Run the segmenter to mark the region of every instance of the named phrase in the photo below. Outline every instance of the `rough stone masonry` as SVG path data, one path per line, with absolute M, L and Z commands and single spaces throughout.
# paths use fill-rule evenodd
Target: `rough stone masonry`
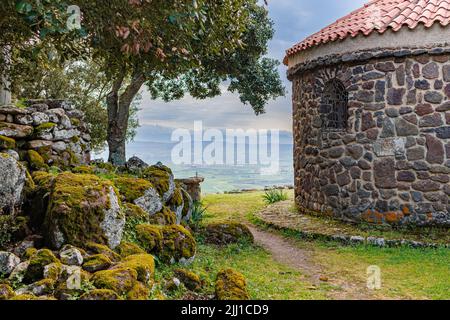
M 289 77 L 293 81 L 294 149 L 296 202 L 303 212 L 332 216 L 347 221 L 382 224 L 426 226 L 431 225 L 450 226 L 450 50 L 446 47 L 414 50 L 377 50 L 325 57 L 299 65 L 289 71 Z M 330 80 L 340 81 L 348 96 L 346 127 L 339 129 L 324 128 L 324 123 L 329 117 L 329 107 L 324 101 L 325 87 Z
M 70 167 L 68 166 L 90 163 L 90 143 L 91 139 L 87 125 L 83 122 L 84 114 L 67 101 L 56 100 L 39 101 L 35 100 L 26 102 L 27 107 L 5 106 L 0 106 L 0 152 L 5 152 L 22 161 L 32 170 L 37 170 L 49 166 Z

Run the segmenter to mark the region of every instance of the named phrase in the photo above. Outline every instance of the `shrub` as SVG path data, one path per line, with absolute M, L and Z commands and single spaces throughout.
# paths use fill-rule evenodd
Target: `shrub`
M 192 212 L 190 222 L 190 227 L 195 230 L 197 230 L 200 228 L 204 218 L 206 214 L 207 209 L 208 208 L 204 207 L 203 203 L 199 201 L 195 201 L 193 204 L 192 208 Z
M 272 204 L 278 202 L 287 200 L 288 198 L 287 194 L 282 190 L 274 189 L 264 192 L 266 193 L 263 195 L 264 201 L 268 204 Z

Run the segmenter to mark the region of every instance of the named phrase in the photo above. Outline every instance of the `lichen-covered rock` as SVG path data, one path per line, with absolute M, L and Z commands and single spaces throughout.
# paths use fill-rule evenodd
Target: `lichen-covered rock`
M 45 266 L 44 268 L 43 277 L 46 279 L 51 279 L 57 281 L 59 278 L 63 270 L 63 266 L 61 263 L 57 262 L 56 262 Z
M 149 165 L 139 158 L 135 156 L 133 157 L 132 157 L 127 161 L 125 165 L 128 171 L 134 174 L 138 174 L 138 173 L 142 172 L 142 170 L 148 167 L 148 166 Z
M 219 300 L 249 300 L 250 298 L 249 294 L 247 290 L 247 285 L 245 277 L 240 273 L 232 269 L 224 269 L 219 272 L 217 276 L 215 287 L 216 298 Z
M 187 223 L 191 220 L 194 202 L 190 195 L 186 190 L 182 189 L 181 188 L 181 193 L 183 197 L 183 207 L 182 212 L 181 221 Z
M 216 224 L 211 224 L 206 227 L 206 239 L 207 243 L 219 245 L 225 245 L 233 243 L 237 243 L 242 241 L 253 242 L 253 236 L 248 227 L 242 224 L 238 223 L 214 223 Z
M 150 181 L 156 189 L 162 198 L 163 203 L 166 203 L 172 196 L 174 192 L 175 188 L 175 184 L 174 177 L 172 173 L 171 169 L 165 166 L 160 163 L 156 164 L 147 168 L 142 171 L 142 177 Z
M 7 300 L 12 298 L 15 294 L 13 290 L 9 285 L 5 284 L 0 284 L 0 300 Z
M 29 265 L 29 261 L 25 261 L 17 265 L 13 271 L 10 275 L 8 279 L 10 281 L 13 283 L 20 283 L 23 281 L 25 274 L 27 271 Z
M 185 287 L 189 289 L 189 290 L 196 291 L 200 290 L 202 286 L 202 282 L 199 276 L 196 274 L 190 271 L 183 269 L 178 268 L 174 270 L 175 277 L 176 276 L 185 286 Z
M 27 286 L 16 291 L 16 294 L 20 295 L 27 294 L 31 294 L 35 296 L 42 296 L 52 294 L 54 290 L 55 284 L 55 280 L 51 279 L 43 279 L 39 281 L 38 281 Z
M 83 265 L 83 269 L 89 272 L 93 273 L 99 271 L 108 269 L 112 264 L 112 262 L 106 255 L 102 254 L 95 254 L 97 255 L 93 255 L 86 258 Z
M 60 259 L 63 264 L 81 266 L 83 263 L 83 257 L 81 253 L 78 249 L 74 247 L 70 247 L 66 248 L 66 245 L 60 253 Z
M 132 289 L 128 292 L 127 297 L 128 300 L 135 300 L 133 301 L 142 300 L 148 300 L 150 295 L 150 289 L 146 286 L 139 282 L 137 282 Z
M 35 282 L 44 278 L 44 274 L 45 266 L 54 263 L 60 263 L 60 262 L 53 253 L 53 252 L 47 249 L 38 250 L 30 259 L 28 267 L 24 276 L 24 283 L 31 283 Z
M 115 249 L 118 254 L 123 258 L 133 255 L 138 254 L 145 254 L 145 251 L 137 245 L 133 243 L 129 242 L 123 242 Z
M 95 289 L 83 294 L 80 298 L 80 300 L 95 301 L 108 301 L 121 300 L 121 299 L 117 293 L 112 290 L 106 289 Z
M 78 297 L 84 293 L 87 288 L 93 288 L 92 284 L 90 283 L 91 275 L 77 266 L 69 266 L 63 265 L 61 275 L 56 289 L 54 295 L 60 300 L 72 300 L 76 297 Z
M 128 293 L 133 288 L 137 281 L 138 274 L 134 269 L 128 268 L 118 268 L 116 269 L 100 271 L 94 274 L 92 281 L 95 287 L 99 289 L 108 289 L 113 291 L 120 295 L 124 295 Z
M 56 177 L 52 190 L 48 210 L 45 221 L 46 223 L 46 238 L 49 244 L 55 248 L 60 248 L 63 244 L 68 243 L 78 246 L 82 246 L 91 241 L 102 244 L 107 244 L 110 248 L 114 248 L 120 244 L 125 223 L 125 217 L 120 207 L 118 198 L 113 186 L 110 182 L 93 175 L 85 175 L 69 173 L 62 173 Z
M 1 153 L 0 156 L 0 211 L 5 210 L 10 210 L 14 208 L 19 205 L 21 200 L 22 192 L 24 188 L 26 180 L 26 169 L 12 157 L 7 154 Z
M 135 254 L 137 255 L 132 255 L 125 258 L 112 269 L 121 268 L 129 268 L 135 270 L 137 273 L 137 280 L 142 282 L 148 286 L 153 279 L 155 271 L 155 264 L 153 256 L 149 254 Z
M 15 254 L 8 252 L 0 252 L 0 275 L 9 276 L 20 262 L 21 262 L 19 256 L 18 258 Z
M 176 216 L 176 224 L 180 224 L 182 220 L 183 216 L 184 202 L 184 198 L 182 192 L 181 186 L 177 186 L 174 191 L 173 195 L 172 196 L 168 202 L 167 205 L 170 209 L 170 210 L 174 212 Z
M 162 209 L 163 205 L 161 198 L 157 191 L 153 188 L 148 188 L 150 189 L 145 190 L 144 194 L 140 197 L 134 200 L 134 204 L 140 207 L 141 208 L 150 215 L 154 214 Z
M 150 224 L 159 225 L 169 225 L 176 224 L 177 222 L 177 218 L 175 213 L 168 208 L 168 207 L 164 206 L 162 210 L 149 217 L 149 222 Z

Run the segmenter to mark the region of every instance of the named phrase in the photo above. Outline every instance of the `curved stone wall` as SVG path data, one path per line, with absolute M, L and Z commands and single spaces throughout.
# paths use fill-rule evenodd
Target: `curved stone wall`
M 413 55 L 394 54 L 362 61 L 350 61 L 329 65 L 326 58 L 321 58 L 322 65 L 315 63 L 312 69 L 307 67 L 290 74 L 293 86 L 295 188 L 297 205 L 305 212 L 333 216 L 342 220 L 397 225 L 431 225 L 450 226 L 450 54 L 435 51 L 431 56 L 424 50 Z M 322 95 L 326 82 L 336 78 L 343 83 L 348 93 L 348 116 L 346 129 L 323 129 L 323 105 Z

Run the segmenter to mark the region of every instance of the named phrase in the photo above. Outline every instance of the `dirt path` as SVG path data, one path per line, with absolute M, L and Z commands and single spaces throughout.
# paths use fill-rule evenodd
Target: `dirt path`
M 359 300 L 376 299 L 365 287 L 356 285 L 345 280 L 337 275 L 329 275 L 324 268 L 313 261 L 313 254 L 312 250 L 305 249 L 301 248 L 292 241 L 272 232 L 262 230 L 252 225 L 247 224 L 255 239 L 256 243 L 264 248 L 272 254 L 274 260 L 278 262 L 286 265 L 301 272 L 312 284 L 316 286 L 322 282 L 325 282 L 337 288 L 329 292 L 328 296 L 330 299 L 345 300 Z

